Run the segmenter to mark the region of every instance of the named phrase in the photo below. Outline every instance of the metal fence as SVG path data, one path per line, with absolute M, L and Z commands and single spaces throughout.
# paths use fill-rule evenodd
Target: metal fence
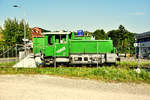
M 4 45 L 0 45 L 0 62 L 7 62 L 18 61 L 19 53 L 19 52 L 23 50 L 23 46 L 19 44 L 17 44 L 13 46 Z

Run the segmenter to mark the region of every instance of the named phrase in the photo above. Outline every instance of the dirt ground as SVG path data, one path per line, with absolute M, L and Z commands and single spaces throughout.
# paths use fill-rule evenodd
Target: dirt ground
M 52 76 L 44 75 L 0 75 L 0 100 L 150 100 L 150 85 L 146 84 L 122 83 L 107 83 L 100 81 L 89 80 L 73 79 L 64 78 Z

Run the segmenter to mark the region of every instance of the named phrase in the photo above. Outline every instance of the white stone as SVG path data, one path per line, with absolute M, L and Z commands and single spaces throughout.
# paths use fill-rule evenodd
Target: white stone
M 141 72 L 140 68 L 137 68 L 136 71 L 138 74 Z
M 34 59 L 33 54 L 30 54 L 28 55 L 23 59 L 13 66 L 15 68 L 36 68 L 36 64 Z

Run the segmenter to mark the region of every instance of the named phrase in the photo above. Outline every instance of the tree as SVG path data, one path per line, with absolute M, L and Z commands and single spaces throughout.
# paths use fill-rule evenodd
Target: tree
M 116 48 L 117 46 L 117 50 L 118 49 L 120 42 L 120 41 L 119 37 L 120 39 L 119 35 L 119 31 L 117 30 L 112 30 L 107 33 L 108 34 L 108 38 L 109 37 L 113 40 L 113 44 Z
M 130 53 L 134 53 L 135 51 L 134 42 L 135 44 L 135 38 L 134 38 L 136 34 L 131 32 L 130 31 L 128 37 L 129 47 L 129 51 Z
M 90 36 L 94 35 L 93 34 L 93 33 L 88 31 L 84 31 L 84 34 Z
M 101 40 L 108 39 L 108 37 L 104 30 L 103 29 L 99 30 L 100 29 L 97 30 L 93 33 L 95 37 L 96 40 Z
M 2 31 L 3 37 L 6 43 L 10 45 L 17 44 L 15 43 L 19 44 L 23 43 L 22 39 L 24 38 L 24 24 L 22 19 L 20 22 L 15 18 L 13 19 L 7 18 L 9 19 L 5 20 L 4 25 L 4 29 L 2 29 Z M 30 33 L 31 31 L 28 24 L 25 25 L 26 31 L 26 37 L 29 38 L 30 37 Z
M 128 29 L 127 31 L 123 25 L 120 25 L 117 30 L 113 30 L 108 32 L 108 36 L 111 37 L 112 41 L 113 40 L 114 45 L 116 48 L 118 52 L 125 53 L 129 52 L 130 50 L 134 51 L 134 46 L 133 45 L 135 41 L 134 40 L 134 36 L 135 34 L 128 31 Z
M 0 41 L 2 41 L 2 28 L 0 26 Z
M 2 29 L 1 25 L 0 28 L 0 34 L 2 30 Z

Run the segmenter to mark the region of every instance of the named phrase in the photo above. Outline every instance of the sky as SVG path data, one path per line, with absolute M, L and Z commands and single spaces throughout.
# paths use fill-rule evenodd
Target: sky
M 97 29 L 103 29 L 107 32 L 111 30 L 116 29 L 118 28 L 120 24 L 124 26 L 128 31 L 136 33 L 141 33 L 145 32 L 150 31 L 150 0 L 0 0 L 0 26 L 4 27 L 3 26 L 4 22 L 8 17 L 10 18 L 14 18 L 16 17 L 20 21 L 23 17 L 30 26 L 31 27 L 40 27 L 49 30 L 54 31 L 58 30 L 59 32 L 60 30 L 75 31 L 81 29 L 86 30 L 92 32 L 96 30 Z M 19 8 L 14 8 L 13 5 L 18 5 L 21 7 Z

